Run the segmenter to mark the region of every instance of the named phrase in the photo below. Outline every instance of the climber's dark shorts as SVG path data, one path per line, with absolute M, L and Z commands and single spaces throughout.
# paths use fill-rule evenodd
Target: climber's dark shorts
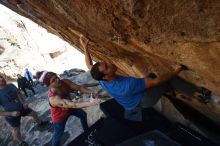
M 20 111 L 21 115 L 17 117 L 13 117 L 9 116 L 5 117 L 5 119 L 10 126 L 14 128 L 15 128 L 19 126 L 20 126 L 20 121 L 22 116 L 23 117 L 29 115 L 32 111 L 32 109 L 28 108 L 24 109 L 26 108 L 22 108 Z

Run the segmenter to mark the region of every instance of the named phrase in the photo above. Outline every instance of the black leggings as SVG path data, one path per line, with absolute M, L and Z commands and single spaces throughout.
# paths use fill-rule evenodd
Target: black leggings
M 191 83 L 190 83 L 179 77 L 175 77 L 165 83 L 162 84 L 151 88 L 147 88 L 144 93 L 144 95 L 141 102 L 141 106 L 145 108 L 148 107 L 150 107 L 156 104 L 157 102 L 166 91 L 171 88 L 179 91 L 188 96 L 192 96 L 197 90 L 197 87 Z

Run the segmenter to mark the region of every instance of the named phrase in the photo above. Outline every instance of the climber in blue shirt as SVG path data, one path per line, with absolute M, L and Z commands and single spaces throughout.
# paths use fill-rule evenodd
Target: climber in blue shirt
M 33 77 L 32 73 L 26 68 L 25 71 L 24 76 L 29 82 L 31 86 L 34 86 Z
M 203 88 L 197 87 L 190 83 L 177 76 L 180 72 L 187 69 L 185 65 L 180 65 L 175 69 L 173 71 L 163 75 L 159 77 L 146 77 L 142 78 L 128 77 L 121 76 L 116 74 L 117 68 L 115 64 L 104 62 L 98 62 L 93 65 L 93 64 L 87 45 L 89 40 L 82 36 L 80 38 L 80 42 L 85 51 L 85 58 L 87 67 L 90 69 L 92 77 L 96 80 L 98 80 L 100 84 L 110 95 L 114 97 L 119 104 L 124 107 L 125 111 L 131 111 L 136 108 L 140 106 L 141 107 L 150 107 L 156 104 L 161 97 L 168 89 L 172 88 L 182 92 L 188 96 L 199 96 L 203 99 L 207 99 L 207 96 L 210 96 L 211 93 L 207 94 L 203 94 L 205 89 Z

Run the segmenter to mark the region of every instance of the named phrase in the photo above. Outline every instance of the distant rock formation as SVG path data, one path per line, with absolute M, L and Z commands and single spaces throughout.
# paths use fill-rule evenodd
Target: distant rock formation
M 54 59 L 55 58 L 63 54 L 66 50 L 64 51 L 60 52 L 62 51 L 58 51 L 51 53 L 49 53 L 50 57 Z
M 5 48 L 4 47 L 0 45 L 0 56 L 5 50 Z
M 74 67 L 79 68 L 85 69 L 85 67 L 81 64 L 85 64 L 84 61 L 79 61 L 79 59 L 84 60 L 84 56 L 67 43 L 62 40 L 56 36 L 49 33 L 46 30 L 35 23 L 17 14 L 5 7 L 1 5 L 0 13 L 1 17 L 0 32 L 0 74 L 3 74 L 7 77 L 15 80 L 18 73 L 23 75 L 25 68 L 28 68 L 34 75 L 37 70 L 51 70 L 55 72 L 61 73 L 62 71 L 70 69 Z

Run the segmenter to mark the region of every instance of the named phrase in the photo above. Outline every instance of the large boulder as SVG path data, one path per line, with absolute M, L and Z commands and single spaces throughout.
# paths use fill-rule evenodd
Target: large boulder
M 90 40 L 88 47 L 91 49 L 92 58 L 96 61 L 106 61 L 114 63 L 119 67 L 119 73 L 139 77 L 143 76 L 150 72 L 154 72 L 160 75 L 170 71 L 178 64 L 183 64 L 189 67 L 190 71 L 182 72 L 181 76 L 187 80 L 199 86 L 203 86 L 209 89 L 216 95 L 212 102 L 205 104 L 196 99 L 188 100 L 184 98 L 179 98 L 184 102 L 196 109 L 211 119 L 218 125 L 220 125 L 220 110 L 219 106 L 220 86 L 220 20 L 220 0 L 190 0 L 186 1 L 178 0 L 156 0 L 104 0 L 100 1 L 82 0 L 46 0 L 19 0 L 15 1 L 9 0 L 0 0 L 1 3 L 20 14 L 29 18 L 45 28 L 49 31 L 59 36 L 77 48 L 79 51 L 84 52 L 79 43 L 79 37 L 81 33 Z M 165 112 L 168 116 L 176 114 L 171 105 L 165 100 L 162 104 L 168 112 Z

